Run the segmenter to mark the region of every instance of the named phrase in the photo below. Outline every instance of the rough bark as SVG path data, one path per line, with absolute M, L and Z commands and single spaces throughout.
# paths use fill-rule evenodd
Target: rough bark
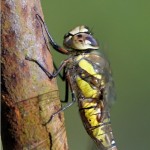
M 52 60 L 50 53 L 48 51 L 47 46 L 44 40 L 41 27 L 38 21 L 35 16 L 37 13 L 43 17 L 41 8 L 39 0 L 2 0 L 2 34 L 2 64 L 1 62 L 2 71 L 2 138 L 3 150 L 16 150 L 27 149 L 50 150 L 48 149 L 57 150 L 64 150 L 68 149 L 65 130 L 64 125 L 64 119 L 63 114 L 60 114 L 54 118 L 48 125 L 43 125 L 50 117 L 50 116 L 60 108 L 60 104 L 58 90 L 55 79 L 49 80 L 45 74 L 35 63 L 25 60 L 25 56 L 27 55 L 40 61 L 48 70 L 53 71 Z

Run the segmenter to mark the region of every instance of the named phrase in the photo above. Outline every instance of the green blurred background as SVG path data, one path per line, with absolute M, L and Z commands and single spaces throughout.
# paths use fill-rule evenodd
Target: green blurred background
M 89 26 L 94 34 L 95 38 L 99 41 L 101 49 L 105 52 L 110 61 L 116 86 L 117 95 L 117 99 L 111 110 L 111 117 L 114 134 L 119 150 L 150 150 L 150 73 L 150 4 L 150 0 L 81 0 L 67 0 L 61 1 L 55 0 L 41 0 L 42 4 L 46 23 L 50 32 L 57 43 L 62 44 L 64 34 L 68 32 L 70 29 L 83 24 Z M 77 103 L 74 106 L 65 111 L 65 117 L 68 139 L 70 150 L 95 150 L 94 145 L 92 140 L 88 136 L 82 125 L 78 112 Z M 53 57 L 58 66 L 62 60 L 67 57 L 53 51 Z M 62 99 L 64 96 L 64 84 L 58 79 Z

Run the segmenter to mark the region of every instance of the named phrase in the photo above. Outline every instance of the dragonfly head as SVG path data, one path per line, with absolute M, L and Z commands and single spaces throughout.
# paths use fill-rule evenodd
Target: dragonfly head
M 75 28 L 68 33 L 64 36 L 64 41 L 63 43 L 65 47 L 73 50 L 79 50 L 77 51 L 82 50 L 80 51 L 84 50 L 82 51 L 87 50 L 97 50 L 99 47 L 97 42 L 90 32 L 88 28 L 88 27 L 81 25 L 83 26 L 79 26 Z

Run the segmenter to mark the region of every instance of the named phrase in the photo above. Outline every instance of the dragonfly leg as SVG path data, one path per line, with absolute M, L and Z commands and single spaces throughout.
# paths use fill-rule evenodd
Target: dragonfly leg
M 34 59 L 27 56 L 26 55 L 25 59 L 31 61 L 35 62 L 45 73 L 48 77 L 50 79 L 55 78 L 65 66 L 67 64 L 68 60 L 64 60 L 58 69 L 58 70 L 52 73 L 51 74 L 48 70 L 47 72 L 47 69 L 44 68 L 42 64 L 38 61 Z
M 60 101 L 63 103 L 67 103 L 69 98 L 69 89 L 67 81 L 65 81 L 65 99 Z
M 60 47 L 62 46 L 57 45 L 48 31 L 48 29 L 45 23 L 41 17 L 40 15 L 36 14 L 36 17 L 42 26 L 44 27 L 45 31 L 46 32 L 50 43 L 55 50 L 61 53 L 65 54 L 69 54 L 69 51 L 64 48 Z
M 64 80 L 63 74 L 61 74 L 61 71 L 58 75 L 63 82 Z M 58 69 L 56 65 L 55 62 L 53 63 L 55 70 L 59 70 Z
M 53 114 L 52 115 L 49 120 L 48 120 L 46 124 L 48 124 L 53 118 L 54 117 L 60 113 L 68 108 L 73 105 L 76 100 L 75 95 L 76 94 L 72 93 L 72 102 L 71 102 L 67 104 L 58 111 Z
M 65 110 L 74 104 L 74 102 L 76 102 L 75 92 L 73 90 L 72 86 L 70 82 L 70 76 L 69 75 L 65 77 L 68 79 L 66 80 L 66 86 L 68 84 L 69 83 L 71 91 L 72 99 L 73 100 L 69 103 L 68 103 L 58 111 L 53 114 L 52 115 L 49 120 L 48 120 L 46 124 L 48 124 L 53 118 L 54 117 L 60 113 L 61 112 Z M 65 101 L 63 102 L 68 102 L 68 93 L 69 89 L 65 89 L 68 90 L 66 92 L 67 96 L 65 96 Z M 68 82 L 67 84 L 67 81 L 69 81 Z

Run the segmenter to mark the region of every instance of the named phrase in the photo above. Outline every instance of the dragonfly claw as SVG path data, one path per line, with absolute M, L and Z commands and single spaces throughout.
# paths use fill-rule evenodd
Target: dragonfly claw
M 34 60 L 28 56 L 25 56 L 25 59 L 30 61 Z

